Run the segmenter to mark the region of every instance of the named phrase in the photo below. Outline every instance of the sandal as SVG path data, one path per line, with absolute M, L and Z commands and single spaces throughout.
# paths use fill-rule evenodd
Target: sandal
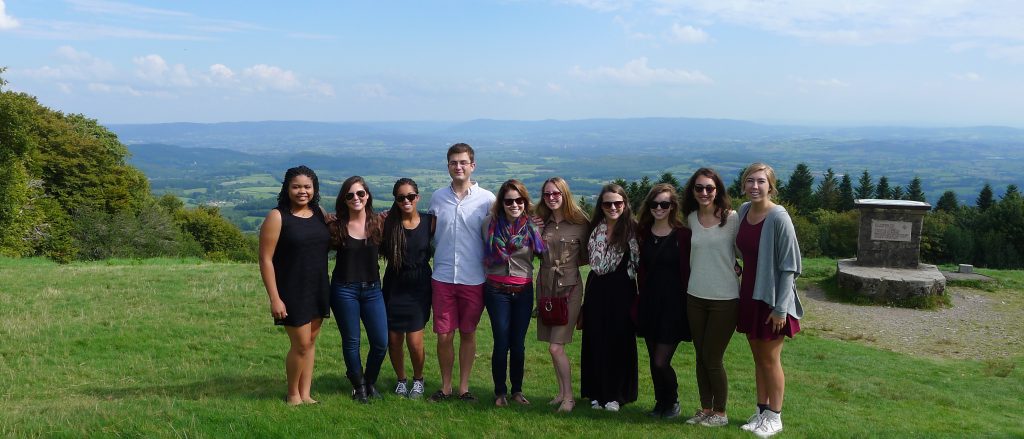
M 566 399 L 561 402 L 556 412 L 566 413 L 570 412 L 574 409 L 575 405 L 575 401 L 572 399 Z
M 514 393 L 513 393 L 510 399 L 514 402 L 515 402 L 521 405 L 530 405 L 530 401 L 526 399 L 522 392 L 516 392 Z
M 495 398 L 495 406 L 498 407 L 507 407 L 508 405 L 508 401 L 505 395 L 500 395 Z
M 564 401 L 562 400 L 557 397 L 551 400 L 550 400 L 548 404 L 553 406 L 557 406 L 561 404 Z

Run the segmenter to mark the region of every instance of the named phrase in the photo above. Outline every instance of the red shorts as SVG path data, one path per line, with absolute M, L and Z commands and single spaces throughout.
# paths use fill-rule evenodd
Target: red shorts
M 433 329 L 435 333 L 442 334 L 453 333 L 456 329 L 464 333 L 471 333 L 475 332 L 484 308 L 483 297 L 483 284 L 477 285 L 464 285 L 447 283 L 431 279 L 432 291 Z

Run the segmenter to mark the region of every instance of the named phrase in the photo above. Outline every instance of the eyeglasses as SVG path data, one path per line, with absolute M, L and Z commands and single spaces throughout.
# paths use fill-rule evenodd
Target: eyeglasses
M 400 203 L 403 202 L 412 202 L 418 198 L 420 196 L 416 193 L 409 193 L 411 194 L 403 195 L 399 195 L 395 196 L 395 201 Z
M 508 207 L 514 206 L 512 205 L 514 204 L 521 205 L 525 205 L 526 200 L 522 197 L 518 197 L 520 198 L 507 198 L 503 199 L 504 205 Z
M 712 185 L 701 185 L 697 184 L 699 185 L 694 185 L 694 192 L 699 193 L 707 193 L 709 194 L 715 192 L 716 188 L 716 186 Z
M 359 190 L 355 192 L 350 192 L 345 194 L 345 199 L 348 200 L 353 200 L 353 198 L 357 197 L 361 199 L 366 197 L 367 196 L 367 192 L 363 190 Z
M 473 162 L 465 160 L 457 161 L 453 160 L 448 162 L 448 166 L 453 167 L 457 167 L 459 166 L 466 167 L 473 163 Z
M 543 192 L 542 194 L 544 198 L 551 199 L 558 199 L 562 197 L 562 193 L 559 191 L 554 191 L 552 192 Z
M 616 209 L 622 209 L 624 205 L 624 201 L 603 201 L 602 200 L 601 205 L 603 209 L 612 209 L 613 207 Z
M 670 209 L 672 207 L 672 203 L 669 201 L 660 201 L 662 202 L 654 201 L 650 201 L 648 204 L 649 208 L 652 209 L 660 208 L 664 210 Z

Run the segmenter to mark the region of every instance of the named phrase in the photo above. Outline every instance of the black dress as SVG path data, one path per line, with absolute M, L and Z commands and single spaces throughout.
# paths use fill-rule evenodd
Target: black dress
M 384 298 L 387 308 L 388 330 L 398 332 L 415 332 L 423 329 L 430 317 L 431 307 L 431 278 L 432 272 L 429 262 L 432 253 L 430 244 L 433 215 L 421 212 L 419 225 L 413 229 L 405 229 L 406 249 L 401 270 L 396 270 L 389 264 L 386 269 L 383 281 L 383 290 Z
M 692 339 L 686 313 L 686 285 L 682 280 L 680 271 L 681 259 L 678 233 L 682 229 L 675 229 L 668 235 L 661 238 L 649 233 L 642 241 L 640 250 L 640 273 L 643 277 L 639 283 L 642 287 L 638 307 L 638 334 L 650 341 L 667 344 L 674 344 Z M 689 249 L 683 249 L 688 253 Z
M 330 234 L 321 210 L 314 206 L 311 218 L 303 218 L 292 215 L 289 208 L 276 208 L 281 212 L 282 221 L 280 233 L 272 260 L 274 268 L 277 287 L 279 296 L 286 306 L 287 316 L 283 319 L 275 319 L 275 324 L 295 327 L 304 325 L 315 319 L 321 319 L 330 317 L 328 262 L 328 253 L 330 246 Z
M 627 271 L 629 256 L 626 252 L 615 271 L 600 276 L 592 272 L 588 275 L 582 312 L 583 324 L 581 355 L 581 396 L 603 404 L 616 400 L 620 405 L 635 401 L 638 393 L 638 368 L 637 345 L 630 311 L 637 293 L 636 282 L 628 276 Z

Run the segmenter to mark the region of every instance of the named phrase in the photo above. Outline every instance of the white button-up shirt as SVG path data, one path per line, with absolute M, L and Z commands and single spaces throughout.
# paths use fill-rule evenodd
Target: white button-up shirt
M 465 197 L 460 200 L 450 185 L 434 192 L 431 198 L 429 212 L 436 216 L 436 228 L 434 236 L 435 249 L 432 279 L 442 282 L 465 285 L 479 285 L 485 283 L 483 234 L 482 230 L 483 222 L 496 198 L 494 194 L 473 183 Z

